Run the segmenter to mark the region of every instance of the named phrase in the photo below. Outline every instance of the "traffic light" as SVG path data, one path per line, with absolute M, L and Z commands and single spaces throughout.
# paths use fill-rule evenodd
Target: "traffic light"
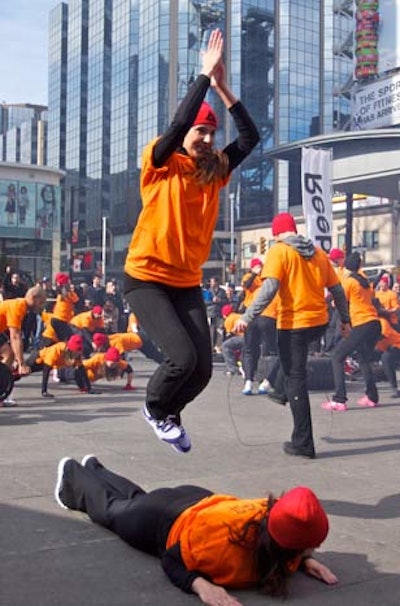
M 259 241 L 260 251 L 261 254 L 265 254 L 266 252 L 267 245 L 266 242 L 266 237 L 262 236 L 261 236 Z

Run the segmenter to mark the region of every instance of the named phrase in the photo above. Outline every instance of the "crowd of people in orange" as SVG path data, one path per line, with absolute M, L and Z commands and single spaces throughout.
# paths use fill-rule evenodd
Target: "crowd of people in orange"
M 67 383 L 74 382 L 82 393 L 99 393 L 92 385 L 103 378 L 109 382 L 126 376 L 125 390 L 133 390 L 133 368 L 126 358 L 128 352 L 144 348 L 144 352 L 147 356 L 146 344 L 155 359 L 159 361 L 161 355 L 155 345 L 148 342 L 144 334 L 140 335 L 140 330 L 136 319 L 132 313 L 129 317 L 124 310 L 123 301 L 114 281 L 103 287 L 99 276 L 95 275 L 91 286 L 86 293 L 72 283 L 68 274 L 60 272 L 54 276 L 54 289 L 48 277 L 29 287 L 25 286 L 18 272 L 7 269 L 3 280 L 2 299 L 0 303 L 0 360 L 3 365 L 0 407 L 12 407 L 18 405 L 11 395 L 13 383 L 32 372 L 42 372 L 41 393 L 42 398 L 55 398 L 48 388 L 50 379 L 55 383 Z M 19 288 L 9 288 L 9 284 Z

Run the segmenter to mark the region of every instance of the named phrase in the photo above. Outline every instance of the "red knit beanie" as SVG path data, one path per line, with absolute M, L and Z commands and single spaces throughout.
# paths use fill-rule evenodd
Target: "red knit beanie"
M 252 269 L 257 266 L 261 266 L 263 265 L 263 261 L 261 259 L 257 258 L 253 258 L 250 262 L 250 268 Z
M 105 344 L 107 342 L 108 338 L 104 333 L 94 333 L 92 339 L 93 343 L 97 346 L 101 346 Z
M 61 286 L 67 285 L 68 284 L 70 280 L 69 275 L 65 273 L 60 272 L 55 275 L 55 281 L 56 285 Z
M 95 305 L 91 310 L 93 314 L 98 315 L 102 315 L 103 311 L 103 308 L 99 305 Z
M 300 486 L 292 489 L 283 495 L 272 508 L 268 517 L 268 531 L 272 539 L 282 548 L 302 551 L 308 548 L 316 548 L 322 543 L 328 534 L 329 526 L 328 519 L 318 499 L 311 489 Z
M 282 234 L 280 233 L 290 232 L 297 233 L 297 229 L 296 224 L 294 218 L 291 214 L 286 212 L 282 212 L 274 217 L 272 224 L 272 235 L 275 236 Z
M 194 121 L 192 126 L 201 125 L 205 125 L 210 126 L 217 129 L 217 118 L 215 112 L 207 102 L 203 102 L 197 115 Z
M 105 354 L 105 359 L 108 361 L 114 362 L 118 362 L 120 359 L 120 354 L 117 348 L 115 347 L 110 347 Z
M 329 254 L 329 259 L 334 262 L 341 260 L 345 258 L 345 254 L 344 253 L 341 249 L 336 248 L 332 248 Z
M 67 342 L 67 349 L 74 352 L 83 352 L 83 339 L 81 335 L 75 334 L 70 337 Z

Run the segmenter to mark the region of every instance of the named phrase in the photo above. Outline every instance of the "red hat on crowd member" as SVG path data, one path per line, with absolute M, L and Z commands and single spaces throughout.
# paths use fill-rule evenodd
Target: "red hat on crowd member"
M 386 274 L 385 274 L 381 276 L 380 281 L 384 283 L 389 284 L 390 282 L 389 276 Z
M 55 275 L 55 281 L 56 285 L 62 286 L 67 285 L 70 281 L 69 275 L 65 273 L 59 272 Z
M 103 311 L 103 308 L 99 305 L 95 305 L 92 309 L 92 313 L 96 315 L 102 315 Z
M 227 316 L 235 310 L 231 304 L 227 304 L 223 306 L 222 305 L 221 312 L 222 316 L 225 317 Z
M 102 333 L 94 333 L 92 339 L 93 343 L 97 346 L 99 347 L 105 344 L 108 340 L 108 338 L 106 334 Z
M 327 516 L 314 492 L 306 487 L 300 486 L 292 489 L 286 493 L 274 504 L 269 513 L 267 525 L 269 534 L 276 543 L 283 548 L 301 551 L 308 548 L 316 548 L 322 543 L 328 534 L 329 524 Z
M 83 352 L 83 345 L 84 345 L 82 336 L 77 334 L 74 334 L 68 339 L 67 344 L 67 349 L 74 352 Z
M 217 118 L 215 113 L 211 106 L 207 102 L 203 102 L 195 119 L 192 126 L 201 125 L 205 125 L 210 126 L 216 129 L 217 127 Z
M 250 268 L 253 269 L 254 267 L 263 265 L 263 261 L 259 258 L 252 258 L 250 262 Z
M 345 258 L 345 256 L 344 252 L 340 249 L 336 248 L 332 248 L 328 255 L 330 260 L 333 262 L 336 262 Z
M 296 224 L 294 218 L 291 214 L 286 212 L 282 212 L 274 217 L 272 223 L 272 235 L 276 236 L 286 232 L 290 232 L 297 233 L 297 229 Z
M 117 348 L 115 347 L 110 347 L 105 354 L 105 359 L 108 361 L 114 362 L 118 362 L 120 359 L 120 354 Z

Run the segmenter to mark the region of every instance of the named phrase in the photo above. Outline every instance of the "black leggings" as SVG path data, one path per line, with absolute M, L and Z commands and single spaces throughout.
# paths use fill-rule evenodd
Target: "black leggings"
M 277 336 L 276 329 L 276 319 L 265 316 L 258 316 L 249 323 L 244 337 L 243 360 L 243 368 L 245 375 L 245 379 L 253 381 L 256 375 L 259 360 L 261 353 L 261 346 L 263 346 L 263 355 L 275 354 L 277 350 L 276 340 Z
M 209 490 L 200 487 L 187 485 L 173 488 L 160 488 L 148 493 L 135 483 L 106 469 L 95 457 L 88 460 L 88 467 L 84 467 L 74 460 L 68 461 L 64 467 L 62 500 L 69 508 L 87 513 L 92 520 L 112 531 L 134 548 L 158 556 L 164 551 L 169 531 L 174 521 L 185 509 L 212 494 Z
M 210 337 L 205 307 L 200 287 L 186 288 L 176 288 L 157 283 L 148 283 L 134 280 L 135 287 L 124 295 L 148 336 L 160 349 L 164 359 L 148 382 L 146 402 L 147 408 L 156 419 L 163 419 L 170 415 L 176 415 L 205 388 L 211 378 L 212 368 L 212 361 Z

